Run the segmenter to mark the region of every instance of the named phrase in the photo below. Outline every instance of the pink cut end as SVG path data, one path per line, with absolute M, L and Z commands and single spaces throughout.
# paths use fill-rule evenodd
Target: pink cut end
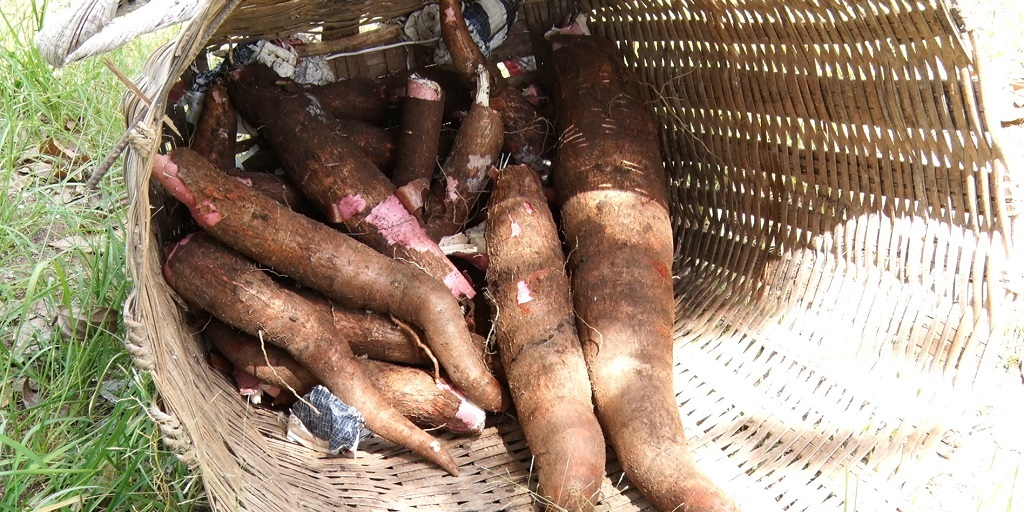
M 243 369 L 236 366 L 234 369 L 233 374 L 239 394 L 243 396 L 252 396 L 262 393 L 261 382 L 258 378 L 247 372 Z
M 195 199 L 193 194 L 181 180 L 178 175 L 179 169 L 169 156 L 161 154 L 157 154 L 154 158 L 152 175 L 170 194 L 191 209 L 195 204 Z
M 221 220 L 223 216 L 217 209 L 214 203 L 208 200 L 207 199 L 192 209 L 193 215 L 202 227 L 211 227 Z
M 334 223 L 343 222 L 349 220 L 355 215 L 362 212 L 366 208 L 367 202 L 359 195 L 349 195 L 334 204 L 328 213 L 328 221 Z
M 479 433 L 483 431 L 485 424 L 486 416 L 486 412 L 478 406 L 468 400 L 463 399 L 456 413 L 456 418 L 459 423 L 449 422 L 449 428 L 454 431 L 472 433 Z
M 444 10 L 444 14 L 445 18 L 444 21 L 450 23 L 455 22 L 457 18 L 454 8 L 448 8 Z
M 385 239 L 389 245 L 404 247 L 417 252 L 430 252 L 436 257 L 448 262 L 451 272 L 444 277 L 443 281 L 457 298 L 471 298 L 475 295 L 475 291 L 469 283 L 447 258 L 438 246 L 427 234 L 416 218 L 412 216 L 397 196 L 392 194 L 372 209 L 366 217 L 365 221 L 376 228 Z
M 443 382 L 437 384 L 438 389 L 448 391 L 460 399 L 460 404 L 454 419 L 446 423 L 446 427 L 453 432 L 459 433 L 478 434 L 482 432 L 484 428 L 486 419 L 486 412 L 478 406 L 470 401 L 458 390 Z
M 523 304 L 533 300 L 533 298 L 530 293 L 530 289 L 525 281 L 518 281 L 517 284 L 517 304 Z
M 444 284 L 448 287 L 457 298 L 473 298 L 476 294 L 476 292 L 466 278 L 458 270 L 454 270 L 443 279 Z
M 253 187 L 253 183 L 251 179 L 241 176 L 234 176 L 236 180 L 237 180 L 249 187 Z
M 403 186 L 396 189 L 396 195 L 409 212 L 415 214 L 423 207 L 425 191 L 428 189 L 429 181 L 423 178 L 419 178 L 410 182 Z
M 165 259 L 165 263 L 163 269 L 163 274 L 166 281 L 172 288 L 174 287 L 173 276 L 170 265 L 170 261 L 174 258 L 177 251 L 180 247 L 189 243 L 194 234 L 193 233 L 186 236 L 173 246 L 171 248 Z
M 407 97 L 436 102 L 441 100 L 441 88 L 438 83 L 415 74 L 408 79 L 405 93 Z

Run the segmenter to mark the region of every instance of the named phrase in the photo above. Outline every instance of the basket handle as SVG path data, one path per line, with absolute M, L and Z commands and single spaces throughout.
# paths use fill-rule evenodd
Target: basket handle
M 55 67 L 61 67 L 82 59 L 111 51 L 145 34 L 189 20 L 196 16 L 205 0 L 136 0 L 132 2 L 125 0 L 74 0 L 70 7 L 47 16 L 40 31 L 35 35 L 35 44 L 44 60 Z

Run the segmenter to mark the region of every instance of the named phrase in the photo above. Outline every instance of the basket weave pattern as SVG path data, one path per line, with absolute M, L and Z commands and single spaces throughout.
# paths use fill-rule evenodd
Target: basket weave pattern
M 575 13 L 586 13 L 595 35 L 617 41 L 628 62 L 647 82 L 651 101 L 662 122 L 664 156 L 671 179 L 677 249 L 677 395 L 691 445 L 700 464 L 751 510 L 841 510 L 850 495 L 861 510 L 895 510 L 927 476 L 927 459 L 977 373 L 992 356 L 1006 316 L 1007 291 L 1001 283 L 1012 251 L 1007 211 L 1009 178 L 981 114 L 970 54 L 942 3 L 655 1 L 619 2 L 526 1 L 523 18 L 534 33 Z M 383 441 L 370 442 L 358 459 L 326 459 L 287 442 L 273 414 L 244 406 L 226 379 L 208 366 L 173 294 L 160 277 L 161 248 L 175 233 L 170 204 L 150 187 L 149 172 L 168 88 L 206 46 L 255 37 L 281 37 L 325 23 L 341 32 L 410 12 L 424 1 L 211 1 L 175 42 L 150 60 L 141 88 L 155 101 L 152 111 L 135 100 L 125 105 L 129 119 L 143 119 L 126 163 L 130 208 L 129 267 L 136 286 L 126 310 L 134 354 L 152 372 L 166 408 L 159 421 L 171 443 L 202 469 L 210 500 L 217 510 L 297 510 L 345 506 L 360 510 L 531 510 L 530 455 L 516 423 L 507 417 L 476 439 L 445 438 L 463 473 L 455 479 Z M 643 510 L 648 507 L 610 457 L 602 510 Z

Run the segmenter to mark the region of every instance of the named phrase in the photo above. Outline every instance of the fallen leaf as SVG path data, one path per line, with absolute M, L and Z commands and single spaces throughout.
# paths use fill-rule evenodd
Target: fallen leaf
M 88 155 L 80 151 L 77 145 L 72 141 L 63 142 L 58 139 L 51 139 L 52 143 L 60 150 L 62 157 L 74 166 L 78 166 L 88 162 L 90 159 Z
M 80 495 L 66 499 L 60 502 L 51 504 L 41 507 L 34 508 L 35 512 L 51 512 L 61 510 L 81 510 L 84 503 L 81 495 Z
M 70 170 L 81 166 L 90 160 L 87 154 L 81 152 L 76 144 L 73 142 L 62 141 L 56 138 L 48 137 L 37 147 L 40 159 L 44 160 L 48 159 L 53 161 L 50 176 L 55 179 L 61 181 L 69 178 Z
M 116 331 L 120 314 L 116 309 L 97 306 L 85 311 L 79 306 L 68 307 L 60 306 L 57 312 L 56 324 L 63 335 L 74 340 L 84 340 L 89 335 L 101 330 L 112 333 Z
M 54 165 L 51 161 L 38 160 L 26 162 L 16 170 L 20 173 L 25 175 L 46 177 L 47 179 L 55 174 L 53 170 Z
M 126 391 L 131 381 L 125 379 L 103 381 L 99 387 L 99 395 L 111 403 L 118 403 L 126 393 Z
M 47 245 L 58 250 L 69 250 L 76 249 L 86 253 L 91 253 L 97 244 L 106 234 L 97 233 L 86 235 L 71 235 L 60 239 L 48 242 Z
M 23 151 L 19 156 L 18 163 L 23 164 L 31 162 L 37 162 L 42 160 L 44 156 L 39 150 L 39 146 L 31 146 Z
M 24 319 L 20 323 L 13 325 L 9 332 L 13 332 L 10 355 L 11 359 L 19 363 L 24 363 L 40 350 L 40 341 L 51 339 L 54 333 L 52 321 L 54 314 L 46 302 L 39 300 L 29 305 L 29 309 L 23 316 L 19 313 L 13 313 Z
M 40 392 L 38 383 L 31 379 L 23 377 L 18 378 L 22 380 L 20 388 L 21 390 L 21 401 L 25 408 L 31 408 L 37 405 L 40 399 Z

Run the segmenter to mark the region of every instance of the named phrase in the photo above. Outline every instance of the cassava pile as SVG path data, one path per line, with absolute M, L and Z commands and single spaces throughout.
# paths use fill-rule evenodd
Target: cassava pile
M 660 510 L 731 511 L 738 507 L 696 468 L 688 450 L 672 388 L 672 236 L 656 125 L 643 100 L 639 83 L 622 65 L 614 45 L 597 38 L 563 35 L 552 36 L 545 78 L 551 104 L 532 105 L 487 62 L 469 38 L 457 1 L 441 0 L 442 35 L 452 57 L 452 69 L 435 68 L 377 79 L 313 86 L 287 81 L 259 63 L 236 66 L 209 87 L 189 145 L 156 157 L 152 176 L 189 210 L 195 230 L 168 249 L 164 269 L 167 283 L 194 309 L 213 361 L 239 379 L 258 379 L 275 399 L 271 407 L 287 406 L 319 384 L 364 415 L 366 429 L 458 475 L 458 468 L 444 446 L 422 428 L 476 434 L 484 427 L 485 411 L 500 412 L 513 407 L 534 457 L 541 494 L 553 508 L 590 511 L 600 502 L 607 440 L 633 484 Z M 449 259 L 437 242 L 485 221 L 487 258 Z M 238 141 L 236 116 L 257 130 L 249 140 Z M 454 140 L 444 144 L 441 123 L 457 118 Z M 541 181 L 553 159 L 554 191 Z M 498 356 L 492 359 L 483 340 L 491 331 Z M 503 152 L 519 165 L 497 168 Z M 238 158 L 256 144 L 260 159 Z

